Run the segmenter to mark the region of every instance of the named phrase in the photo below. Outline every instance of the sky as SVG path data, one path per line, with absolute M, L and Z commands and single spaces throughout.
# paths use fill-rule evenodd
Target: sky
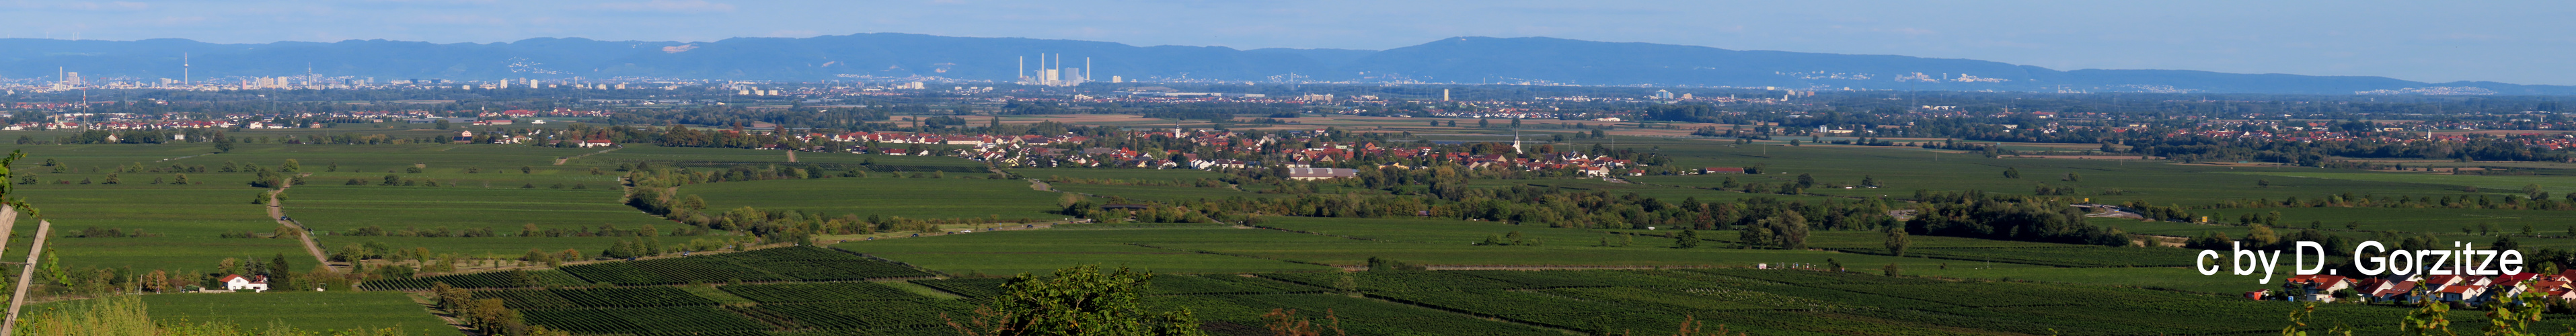
M 1413 0 L 1231 1 L 1219 0 L 1055 1 L 909 0 L 637 0 L 312 0 L 46 1 L 0 0 L 0 37 L 117 40 L 180 38 L 223 43 L 365 39 L 490 43 L 541 37 L 578 37 L 604 40 L 711 41 L 734 37 L 804 37 L 861 33 L 911 33 L 952 36 L 1069 39 L 1148 45 L 1368 49 L 1391 49 L 1457 36 L 1542 37 L 1707 46 L 1727 49 L 1894 55 L 1987 60 L 2060 69 L 2176 69 L 2244 73 L 2380 76 L 2430 82 L 2469 80 L 2576 86 L 2576 34 L 2569 34 L 2576 5 L 2538 1 L 2039 1 L 1633 1 Z

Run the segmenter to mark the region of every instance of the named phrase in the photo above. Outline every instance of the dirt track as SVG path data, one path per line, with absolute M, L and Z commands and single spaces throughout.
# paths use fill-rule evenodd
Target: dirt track
M 345 271 L 348 267 L 330 264 L 327 255 L 319 246 L 312 236 L 312 232 L 298 222 L 289 219 L 282 214 L 282 199 L 272 198 L 267 205 L 267 212 L 271 219 L 275 220 L 281 225 L 295 230 L 304 248 L 316 259 L 317 263 L 336 270 Z M 281 194 L 292 186 L 290 181 L 274 192 Z

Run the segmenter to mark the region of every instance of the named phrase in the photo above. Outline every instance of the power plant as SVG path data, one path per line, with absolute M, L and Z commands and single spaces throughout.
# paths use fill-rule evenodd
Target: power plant
M 1084 66 L 1079 68 L 1062 68 L 1063 56 L 1059 54 L 1038 54 L 1038 69 L 1033 73 L 1028 70 L 1026 57 L 1020 57 L 1019 62 L 1019 67 L 1015 72 L 1018 79 L 1016 83 L 1026 85 L 1061 86 L 1074 86 L 1091 81 L 1092 74 L 1087 70 L 1091 69 L 1090 59 L 1086 57 L 1083 62 Z

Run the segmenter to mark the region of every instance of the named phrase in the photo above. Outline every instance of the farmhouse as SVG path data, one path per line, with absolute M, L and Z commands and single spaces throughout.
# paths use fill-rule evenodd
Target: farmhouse
M 244 290 L 250 290 L 256 292 L 263 292 L 269 289 L 269 284 L 267 276 L 245 277 L 241 275 L 228 275 L 218 281 L 223 283 L 226 289 L 235 291 Z

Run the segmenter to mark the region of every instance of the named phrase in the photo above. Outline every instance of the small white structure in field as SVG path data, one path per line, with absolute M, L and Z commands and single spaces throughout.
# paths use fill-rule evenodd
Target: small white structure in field
M 227 290 L 239 291 L 240 290 L 251 290 L 255 292 L 263 292 L 269 289 L 269 284 L 266 276 L 247 277 L 240 275 L 228 275 L 220 280 L 224 285 Z

